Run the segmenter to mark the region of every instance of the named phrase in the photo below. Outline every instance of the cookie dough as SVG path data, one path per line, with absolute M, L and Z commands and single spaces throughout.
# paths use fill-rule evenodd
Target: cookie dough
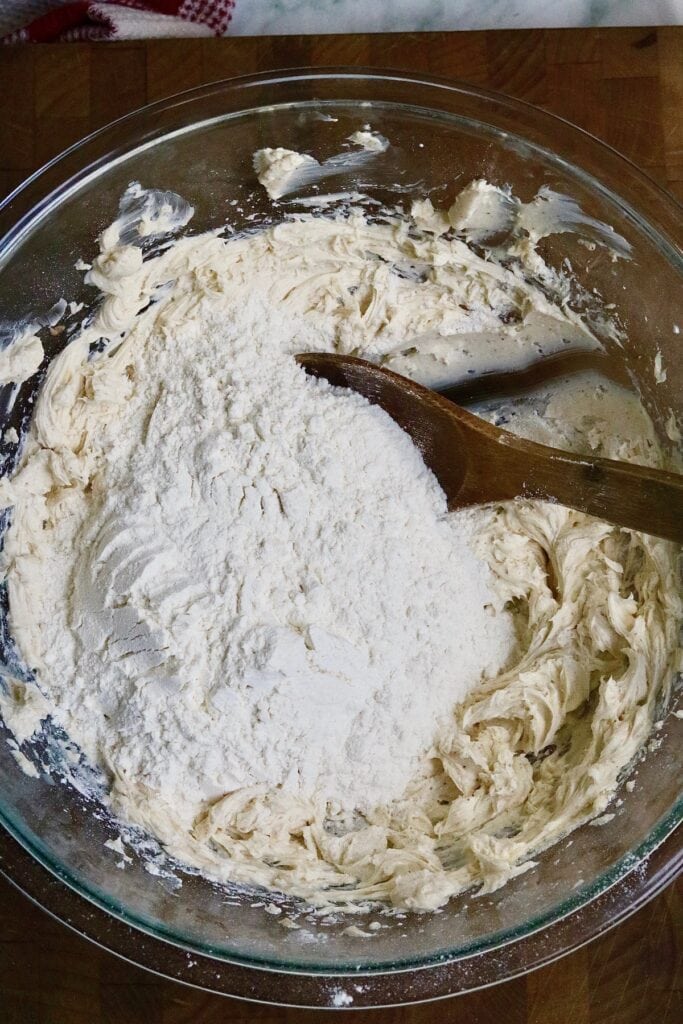
M 14 506 L 3 557 L 10 598 L 10 626 L 35 683 L 15 682 L 2 708 L 21 739 L 49 712 L 105 773 L 114 812 L 154 833 L 173 855 L 217 878 L 260 884 L 324 904 L 379 900 L 404 908 L 433 910 L 467 887 L 496 888 L 533 865 L 533 855 L 606 809 L 621 776 L 651 731 L 655 707 L 672 677 L 681 612 L 674 546 L 547 503 L 519 499 L 467 515 L 467 556 L 485 571 L 480 592 L 498 626 L 487 635 L 493 653 L 417 753 L 399 792 L 355 808 L 330 784 L 330 792 L 263 770 L 222 779 L 194 729 L 199 711 L 188 703 L 217 697 L 185 686 L 192 671 L 214 680 L 201 634 L 185 647 L 177 640 L 205 627 L 203 576 L 159 530 L 177 520 L 177 537 L 208 528 L 201 519 L 192 525 L 165 497 L 139 481 L 135 509 L 117 489 L 135 474 L 136 451 L 148 441 L 159 464 L 172 459 L 188 495 L 209 477 L 232 488 L 241 486 L 239 468 L 221 453 L 254 431 L 253 448 L 272 431 L 267 394 L 256 419 L 238 405 L 246 377 L 256 369 L 273 393 L 285 387 L 314 388 L 305 378 L 294 382 L 292 354 L 304 348 L 359 354 L 433 385 L 570 346 L 598 347 L 590 328 L 550 286 L 562 282 L 536 255 L 535 241 L 549 230 L 547 192 L 532 210 L 479 184 L 463 193 L 449 212 L 419 202 L 410 216 L 369 216 L 361 205 L 341 215 L 303 215 L 246 236 L 188 235 L 144 261 L 139 239 L 131 241 L 136 195 L 127 197 L 126 220 L 106 231 L 88 278 L 103 298 L 95 318 L 50 365 L 17 473 L 0 487 L 3 504 Z M 523 435 L 567 448 L 661 466 L 665 458 L 645 412 L 633 396 L 597 378 L 587 377 L 485 413 Z M 267 669 L 293 681 L 310 662 L 316 624 L 324 619 L 325 585 L 317 595 L 309 579 L 304 599 L 292 592 L 304 641 L 294 652 L 269 635 L 258 649 L 259 686 Z M 155 682 L 154 701 L 145 705 L 148 759 L 128 756 L 141 720 L 96 686 L 101 665 L 115 661 L 132 689 Z M 155 747 L 184 734 L 186 746 L 203 749 L 195 764 L 178 752 L 178 785 L 171 793 L 154 771 Z M 278 194 L 277 174 L 310 166 L 277 149 L 256 161 L 262 177 Z M 175 369 L 193 390 L 191 432 L 174 415 L 169 378 Z M 383 666 L 367 664 L 369 646 L 347 630 L 341 659 L 369 677 Z M 214 371 L 201 377 L 186 370 L 194 358 L 205 361 L 207 324 L 218 333 L 222 321 L 226 342 L 213 350 Z M 231 709 L 230 673 L 216 703 L 226 735 L 245 724 Z M 235 402 L 220 434 L 206 436 L 204 429 L 224 389 Z M 154 198 L 139 189 L 141 235 L 155 231 Z M 505 257 L 480 250 L 493 229 L 509 233 Z M 390 451 L 402 444 L 391 424 L 373 422 Z M 432 484 L 424 479 L 435 530 L 442 510 Z M 347 513 L 342 493 L 329 538 L 342 530 Z M 192 459 L 167 445 L 195 436 Z M 333 487 L 341 455 L 333 455 L 324 486 Z M 156 193 L 164 217 L 168 220 L 170 194 Z M 306 437 L 292 429 L 304 467 Z M 420 629 L 415 630 L 415 672 L 420 672 Z M 249 707 L 263 719 L 270 714 L 268 701 Z M 386 579 L 387 614 L 393 615 L 391 576 Z M 235 645 L 223 654 L 235 672 Z M 211 494 L 196 505 L 208 515 Z M 282 495 L 272 522 L 287 509 Z M 345 397 L 359 415 L 364 403 Z M 427 471 L 414 459 L 416 478 Z M 118 742 L 104 742 L 115 727 Z

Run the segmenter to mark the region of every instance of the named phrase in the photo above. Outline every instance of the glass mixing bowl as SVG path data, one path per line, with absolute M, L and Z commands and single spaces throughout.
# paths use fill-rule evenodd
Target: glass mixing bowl
M 674 200 L 622 157 L 573 126 L 525 104 L 465 86 L 390 73 L 335 69 L 250 77 L 211 85 L 144 108 L 91 135 L 35 174 L 0 208 L 0 292 L 5 322 L 48 309 L 59 296 L 91 306 L 93 299 L 74 263 L 94 256 L 96 235 L 116 217 L 118 200 L 130 181 L 179 192 L 195 206 L 193 232 L 228 222 L 238 231 L 278 219 L 296 206 L 275 207 L 254 181 L 251 159 L 256 148 L 272 145 L 313 152 L 320 160 L 338 151 L 347 136 L 367 122 L 392 141 L 389 151 L 356 171 L 343 170 L 324 185 L 329 192 L 359 188 L 389 205 L 427 195 L 442 206 L 473 177 L 509 185 L 526 201 L 544 184 L 575 198 L 586 213 L 612 225 L 632 246 L 632 260 L 613 262 L 604 249 L 582 245 L 577 236 L 559 234 L 545 243 L 544 255 L 555 265 L 568 257 L 579 281 L 614 305 L 629 334 L 623 348 L 610 347 L 611 357 L 630 372 L 661 434 L 672 409 L 683 414 L 683 362 L 677 321 L 683 297 L 679 209 Z M 600 827 L 586 825 L 538 857 L 538 866 L 490 896 L 463 895 L 435 914 L 371 917 L 384 925 L 371 939 L 347 932 L 348 919 L 317 922 L 303 916 L 301 928 L 288 930 L 266 912 L 253 892 L 217 885 L 178 868 L 172 877 L 151 874 L 140 860 L 118 871 L 116 854 L 103 843 L 118 833 L 107 813 L 72 787 L 23 773 L 5 742 L 0 744 L 0 865 L 5 874 L 45 907 L 84 934 L 141 965 L 186 982 L 251 999 L 310 1006 L 374 1006 L 428 999 L 495 983 L 561 955 L 623 918 L 671 880 L 681 863 L 681 846 L 673 832 L 683 812 L 680 796 L 683 722 L 669 713 L 657 733 L 657 744 L 637 766 L 632 793 L 622 785 L 610 820 Z M 4 421 L 26 426 L 36 382 L 4 396 Z M 655 383 L 652 364 L 658 349 L 669 372 L 665 383 Z M 64 339 L 44 332 L 52 356 Z M 11 465 L 13 447 L 4 445 L 5 466 Z

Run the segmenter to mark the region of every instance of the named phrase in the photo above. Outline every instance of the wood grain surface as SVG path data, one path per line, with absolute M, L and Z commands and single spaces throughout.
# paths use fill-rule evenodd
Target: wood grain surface
M 562 115 L 619 149 L 683 198 L 683 27 L 656 29 L 587 29 L 350 36 L 234 38 L 4 47 L 0 55 L 0 194 L 4 195 L 34 169 L 90 131 L 146 103 L 218 79 L 275 68 L 340 64 L 388 67 L 460 79 L 516 96 Z
M 683 199 L 683 28 L 651 28 L 312 37 L 278 37 L 51 45 L 0 49 L 0 195 L 6 194 L 34 169 L 91 130 L 145 103 L 212 80 L 274 68 L 344 64 L 389 67 L 461 79 L 522 98 L 566 117 L 622 151 Z M 351 1019 L 359 1024 L 490 1024 L 678 1024 L 683 1018 L 682 968 L 683 930 L 680 885 L 670 889 L 605 937 L 548 967 L 491 989 L 435 1004 L 382 1011 L 356 1012 Z M 75 935 L 27 900 L 0 877 L 0 1024 L 216 1024 L 228 1021 L 267 1024 L 310 1024 L 329 1020 L 329 1012 L 257 1007 L 208 994 L 157 978 L 118 959 Z

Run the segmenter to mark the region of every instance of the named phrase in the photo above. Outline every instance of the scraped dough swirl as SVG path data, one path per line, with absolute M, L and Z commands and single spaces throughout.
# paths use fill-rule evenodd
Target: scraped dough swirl
M 407 779 L 398 764 L 392 782 L 354 809 L 338 772 L 324 790 L 307 788 L 302 757 L 295 777 L 280 777 L 282 750 L 261 767 L 239 762 L 236 778 L 220 777 L 221 759 L 191 731 L 200 714 L 228 729 L 258 729 L 239 719 L 230 685 L 217 687 L 216 635 L 200 635 L 217 597 L 208 584 L 210 569 L 186 556 L 202 521 L 192 522 L 188 509 L 218 517 L 246 481 L 248 456 L 269 433 L 267 389 L 313 389 L 290 357 L 303 347 L 357 353 L 431 383 L 526 358 L 539 345 L 596 344 L 578 316 L 530 280 L 519 244 L 513 262 L 478 256 L 458 231 L 474 197 L 471 189 L 448 216 L 418 203 L 413 216 L 371 221 L 359 207 L 345 216 L 303 216 L 243 237 L 187 236 L 148 260 L 119 224 L 106 231 L 88 279 L 105 297 L 96 318 L 52 361 L 17 474 L 3 485 L 4 504 L 15 506 L 5 549 L 12 632 L 41 689 L 16 681 L 4 713 L 23 736 L 49 712 L 106 772 L 114 811 L 153 832 L 173 854 L 215 877 L 257 883 L 324 904 L 380 900 L 429 911 L 472 884 L 491 891 L 531 865 L 531 856 L 606 808 L 621 775 L 651 731 L 655 702 L 671 679 L 680 613 L 673 546 L 549 504 L 521 499 L 464 516 L 472 576 L 488 565 L 480 590 L 498 618 L 485 637 L 497 652 L 471 666 L 474 678 L 427 742 L 421 732 Z M 240 602 L 258 601 L 263 579 L 238 561 L 244 518 L 229 521 L 236 535 L 221 577 L 225 607 L 233 601 L 226 665 L 237 676 L 258 667 L 258 686 L 282 671 L 303 683 L 301 714 L 306 710 L 306 688 L 343 661 L 349 701 L 338 712 L 347 729 L 364 698 L 354 679 L 368 683 L 382 666 L 367 664 L 359 644 L 339 647 L 316 622 L 326 622 L 325 594 L 309 577 L 297 599 L 306 646 L 287 633 L 239 633 Z M 571 448 L 658 466 L 664 459 L 646 415 L 632 396 L 591 380 L 545 396 L 541 407 L 513 407 L 508 428 Z M 407 489 L 405 500 L 434 521 L 434 573 L 460 528 L 458 517 L 444 518 L 443 497 L 398 429 L 374 419 L 360 400 L 343 407 L 385 435 L 389 460 L 410 459 L 420 491 Z M 259 502 L 263 557 L 277 557 L 279 516 L 296 515 L 296 487 L 283 496 L 249 493 L 245 502 Z M 305 443 L 318 421 L 301 398 L 291 416 L 306 416 L 306 436 L 288 425 L 306 467 Z M 202 752 L 175 775 L 173 742 L 185 735 L 187 748 Z M 193 420 L 174 415 L 180 387 L 193 389 Z M 206 437 L 204 426 L 230 391 L 220 435 Z M 420 572 L 408 563 L 401 586 L 419 590 Z M 276 691 L 253 714 L 277 717 Z M 170 488 L 159 490 L 152 463 L 164 466 Z M 142 449 L 150 452 L 148 477 L 135 472 Z M 246 405 L 263 379 L 256 419 Z M 274 582 L 269 600 L 282 601 L 286 583 Z M 320 758 L 335 740 L 334 733 L 320 737 Z M 333 460 L 320 484 L 335 487 Z M 143 232 L 154 231 L 147 201 Z M 192 372 L 212 360 L 215 373 Z M 324 541 L 333 544 L 344 515 Z M 147 749 L 134 744 L 142 728 Z M 194 506 L 177 497 L 195 493 Z

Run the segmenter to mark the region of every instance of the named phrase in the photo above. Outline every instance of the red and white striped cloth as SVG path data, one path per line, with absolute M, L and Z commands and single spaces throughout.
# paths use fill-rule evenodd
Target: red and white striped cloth
M 22 27 L 0 37 L 2 43 L 43 42 L 85 40 L 117 40 L 146 38 L 214 36 L 224 35 L 227 31 L 235 0 L 116 0 L 96 2 L 92 0 L 74 0 L 52 8 Z

